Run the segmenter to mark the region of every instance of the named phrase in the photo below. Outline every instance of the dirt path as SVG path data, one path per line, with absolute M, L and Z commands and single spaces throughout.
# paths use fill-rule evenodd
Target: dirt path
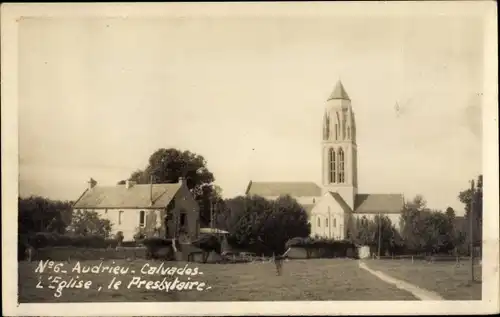
M 365 270 L 387 283 L 394 285 L 398 288 L 410 293 L 416 297 L 421 300 L 443 300 L 445 299 L 438 294 L 424 289 L 404 281 L 396 279 L 385 274 L 379 271 L 373 270 L 369 268 L 366 264 L 360 261 L 359 263 L 359 267 Z

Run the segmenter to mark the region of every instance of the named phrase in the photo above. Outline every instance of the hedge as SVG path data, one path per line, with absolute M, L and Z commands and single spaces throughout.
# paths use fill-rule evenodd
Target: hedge
M 39 232 L 19 239 L 19 242 L 29 245 L 36 249 L 51 247 L 64 247 L 87 248 L 116 248 L 118 245 L 118 239 L 107 239 L 101 236 L 96 235 L 82 236 L 71 236 L 45 232 Z M 122 246 L 133 247 L 138 244 L 134 241 L 124 242 L 123 241 Z
M 287 242 L 286 246 L 296 249 L 304 249 L 306 252 L 308 258 L 314 257 L 321 258 L 343 257 L 356 258 L 358 257 L 357 250 L 357 246 L 350 241 L 344 240 L 316 239 L 308 237 L 307 238 L 299 237 L 291 239 Z
M 70 261 L 85 260 L 99 260 L 122 259 L 127 259 L 131 260 L 138 259 L 145 259 L 147 251 L 145 247 L 120 247 L 115 249 L 93 248 L 56 247 L 50 247 L 46 248 L 42 248 L 35 251 L 31 260 L 34 261 L 42 260 L 63 261 L 72 260 Z

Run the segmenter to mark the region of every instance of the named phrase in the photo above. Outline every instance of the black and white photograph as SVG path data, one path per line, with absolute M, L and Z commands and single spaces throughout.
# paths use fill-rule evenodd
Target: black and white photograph
M 498 120 L 496 3 L 487 1 L 461 2 L 353 2 L 270 3 L 68 4 L 2 4 L 2 235 L 3 289 L 9 293 L 9 315 L 83 314 L 148 315 L 340 314 L 435 313 L 498 313 Z

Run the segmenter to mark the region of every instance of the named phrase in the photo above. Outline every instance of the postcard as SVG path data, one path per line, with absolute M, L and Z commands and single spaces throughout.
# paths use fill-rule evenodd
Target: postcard
M 496 3 L 488 1 L 418 2 L 357 2 L 6 4 L 2 5 L 2 283 L 4 314 L 11 316 L 146 316 L 476 314 L 499 313 L 498 104 Z

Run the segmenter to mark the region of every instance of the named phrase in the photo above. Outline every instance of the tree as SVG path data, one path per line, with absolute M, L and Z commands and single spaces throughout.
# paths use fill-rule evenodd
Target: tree
M 18 230 L 19 234 L 26 234 L 36 232 L 51 232 L 64 233 L 71 220 L 72 214 L 72 202 L 68 201 L 59 201 L 37 196 L 33 196 L 26 198 L 18 198 Z
M 462 238 L 461 232 L 462 228 L 461 227 L 457 227 L 457 219 L 456 214 L 453 208 L 452 207 L 448 207 L 445 212 L 446 216 L 448 229 L 447 230 L 449 233 L 449 238 L 455 248 L 457 248 L 463 243 Z
M 108 237 L 111 230 L 112 223 L 108 219 L 104 219 L 100 218 L 97 212 L 93 211 L 85 211 L 79 210 L 74 213 L 72 221 L 68 228 L 69 232 L 75 235 L 80 235 L 84 236 L 89 235 L 97 235 L 105 237 Z
M 481 247 L 482 245 L 482 231 L 483 209 L 482 205 L 483 203 L 483 176 L 479 174 L 474 191 L 470 188 L 460 192 L 458 196 L 459 200 L 464 204 L 465 210 L 465 219 L 462 230 L 466 236 L 466 243 L 469 244 L 470 242 L 470 211 L 472 198 L 474 197 L 473 224 L 473 228 L 474 234 L 473 241 L 475 245 Z
M 155 151 L 149 158 L 148 164 L 144 170 L 138 170 L 133 172 L 127 180 L 135 181 L 139 184 L 145 184 L 151 181 L 154 183 L 173 183 L 178 182 L 180 177 L 184 177 L 188 188 L 192 192 L 200 207 L 200 220 L 202 224 L 207 225 L 210 221 L 211 207 L 216 212 L 216 207 L 221 201 L 221 189 L 213 184 L 215 180 L 214 175 L 207 169 L 205 160 L 203 156 L 187 151 L 183 151 L 172 148 L 162 148 Z M 118 184 L 125 184 L 124 179 Z
M 426 229 L 424 235 L 424 248 L 426 252 L 432 254 L 441 253 L 445 253 L 451 251 L 454 247 L 453 226 L 450 222 L 449 215 L 438 211 L 430 211 L 426 216 L 424 220 L 425 227 Z
M 392 224 L 391 220 L 386 216 L 380 215 L 376 215 L 373 220 L 364 217 L 356 219 L 355 229 L 353 232 L 354 242 L 358 244 L 370 246 L 371 251 L 375 253 L 378 252 L 378 246 L 380 241 L 380 248 L 381 255 L 388 253 L 394 253 L 401 243 L 401 240 L 399 234 L 396 229 Z M 380 240 L 379 239 L 379 233 L 380 235 Z
M 448 208 L 445 213 L 435 210 L 431 210 L 426 207 L 425 201 L 422 196 L 418 195 L 412 201 L 405 204 L 401 217 L 402 223 L 402 238 L 406 248 L 411 252 L 432 254 L 449 252 L 455 247 L 456 239 L 454 231 L 455 215 L 453 209 Z
M 229 241 L 233 245 L 242 248 L 246 248 L 258 253 L 277 254 L 281 254 L 284 250 L 286 242 L 290 239 L 296 237 L 307 237 L 310 233 L 310 228 L 306 212 L 300 204 L 294 199 L 289 196 L 283 196 L 274 201 L 268 200 L 262 197 L 257 196 L 247 197 L 240 196 L 235 198 L 225 200 L 223 212 L 223 216 L 218 219 L 220 224 L 230 233 Z
M 425 224 L 423 220 L 427 216 L 428 212 L 426 208 L 426 201 L 421 195 L 417 195 L 412 201 L 405 203 L 401 215 L 401 234 L 404 245 L 408 251 L 419 253 L 424 251 L 425 247 L 425 242 L 424 238 L 425 232 Z

